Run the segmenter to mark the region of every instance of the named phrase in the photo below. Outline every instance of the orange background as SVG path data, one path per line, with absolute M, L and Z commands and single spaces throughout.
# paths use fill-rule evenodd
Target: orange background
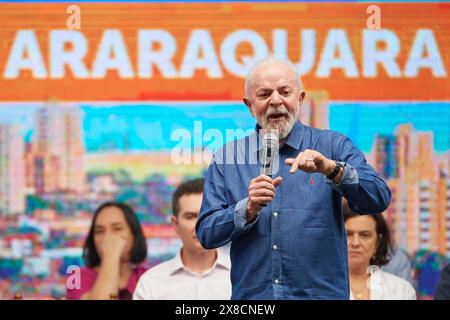
M 382 67 L 378 66 L 378 77 L 374 79 L 363 78 L 362 69 L 362 32 L 366 25 L 367 14 L 366 9 L 369 4 L 327 3 L 288 4 L 266 3 L 174 4 L 88 4 L 79 4 L 81 11 L 81 31 L 88 40 L 88 53 L 85 61 L 90 71 L 104 29 L 119 29 L 122 33 L 135 74 L 135 79 L 120 79 L 115 71 L 109 71 L 105 79 L 87 80 L 74 79 L 67 67 L 65 79 L 34 80 L 30 71 L 22 71 L 18 79 L 12 80 L 3 79 L 3 73 L 17 31 L 28 29 L 37 33 L 41 51 L 48 71 L 49 30 L 66 30 L 67 4 L 0 4 L 0 101 L 40 101 L 52 97 L 63 100 L 86 101 L 115 100 L 241 100 L 244 80 L 229 73 L 222 65 L 223 79 L 209 79 L 203 70 L 196 71 L 194 79 L 163 79 L 156 71 L 151 79 L 139 79 L 137 73 L 137 32 L 141 29 L 163 29 L 171 33 L 177 40 L 177 53 L 173 63 L 179 69 L 189 35 L 193 29 L 207 29 L 213 37 L 216 54 L 220 60 L 220 45 L 227 35 L 239 29 L 250 29 L 259 33 L 265 40 L 270 50 L 272 44 L 271 31 L 279 28 L 288 30 L 289 54 L 292 61 L 299 61 L 301 43 L 299 29 L 315 29 L 317 45 L 315 65 L 309 73 L 302 77 L 307 90 L 327 90 L 330 100 L 450 100 L 449 74 L 450 70 L 450 4 L 425 3 L 413 4 L 380 3 L 382 18 L 382 28 L 392 30 L 400 39 L 400 54 L 397 60 L 402 72 L 416 32 L 420 28 L 432 29 L 447 73 L 446 78 L 434 78 L 429 69 L 422 69 L 416 78 L 389 78 Z M 316 78 L 315 73 L 328 31 L 336 28 L 345 30 L 358 67 L 359 77 L 355 79 L 347 79 L 341 70 L 333 70 L 329 78 Z M 238 55 L 251 54 L 250 48 L 243 45 L 239 48 Z

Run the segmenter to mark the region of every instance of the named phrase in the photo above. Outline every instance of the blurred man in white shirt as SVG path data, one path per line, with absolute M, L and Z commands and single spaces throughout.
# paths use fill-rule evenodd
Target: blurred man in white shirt
M 196 179 L 185 182 L 178 187 L 173 196 L 172 205 L 173 210 L 172 223 L 183 244 L 182 248 L 174 258 L 155 266 L 142 275 L 138 283 L 133 296 L 134 300 L 211 300 L 219 299 L 226 300 L 231 298 L 230 267 L 230 260 L 226 250 L 217 249 L 211 250 L 205 250 L 201 245 L 195 234 L 195 226 L 201 206 L 203 191 L 204 179 Z

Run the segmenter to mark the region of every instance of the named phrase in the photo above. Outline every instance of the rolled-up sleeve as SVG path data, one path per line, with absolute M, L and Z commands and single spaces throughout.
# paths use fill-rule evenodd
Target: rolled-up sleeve
M 391 200 L 391 192 L 387 184 L 367 162 L 362 152 L 356 148 L 348 137 L 340 136 L 335 148 L 334 152 L 336 160 L 346 164 L 344 172 L 343 178 L 339 184 L 332 184 L 332 187 L 348 200 L 349 205 L 352 210 L 357 213 L 364 213 L 371 214 L 380 213 L 387 209 Z
M 227 200 L 225 184 L 224 164 L 215 156 L 209 167 L 206 175 L 201 209 L 199 217 L 196 224 L 196 231 L 197 237 L 204 248 L 209 249 L 220 247 L 235 239 L 240 234 L 248 232 L 258 220 L 259 216 L 250 223 L 246 222 L 246 211 L 247 197 L 235 203 L 231 204 Z

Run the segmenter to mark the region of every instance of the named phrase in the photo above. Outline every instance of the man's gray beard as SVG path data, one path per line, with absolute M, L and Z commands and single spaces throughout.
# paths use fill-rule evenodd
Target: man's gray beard
M 265 116 L 261 119 L 258 119 L 258 123 L 261 127 L 262 129 L 271 130 L 277 130 L 279 135 L 279 140 L 284 139 L 288 136 L 295 124 L 297 120 L 298 116 L 293 115 L 289 114 L 289 118 L 286 121 L 284 127 L 280 128 L 281 124 L 280 123 L 276 123 L 272 125 L 268 125 Z

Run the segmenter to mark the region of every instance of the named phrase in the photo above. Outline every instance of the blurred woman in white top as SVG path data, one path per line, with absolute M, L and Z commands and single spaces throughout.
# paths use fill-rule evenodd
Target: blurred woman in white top
M 390 260 L 389 252 L 393 252 L 391 239 L 389 229 L 385 220 L 381 214 L 373 214 L 361 215 L 352 212 L 344 200 L 344 215 L 345 227 L 347 235 L 350 290 L 350 300 L 416 300 L 416 292 L 409 282 L 393 274 L 381 270 L 381 266 L 385 265 Z

